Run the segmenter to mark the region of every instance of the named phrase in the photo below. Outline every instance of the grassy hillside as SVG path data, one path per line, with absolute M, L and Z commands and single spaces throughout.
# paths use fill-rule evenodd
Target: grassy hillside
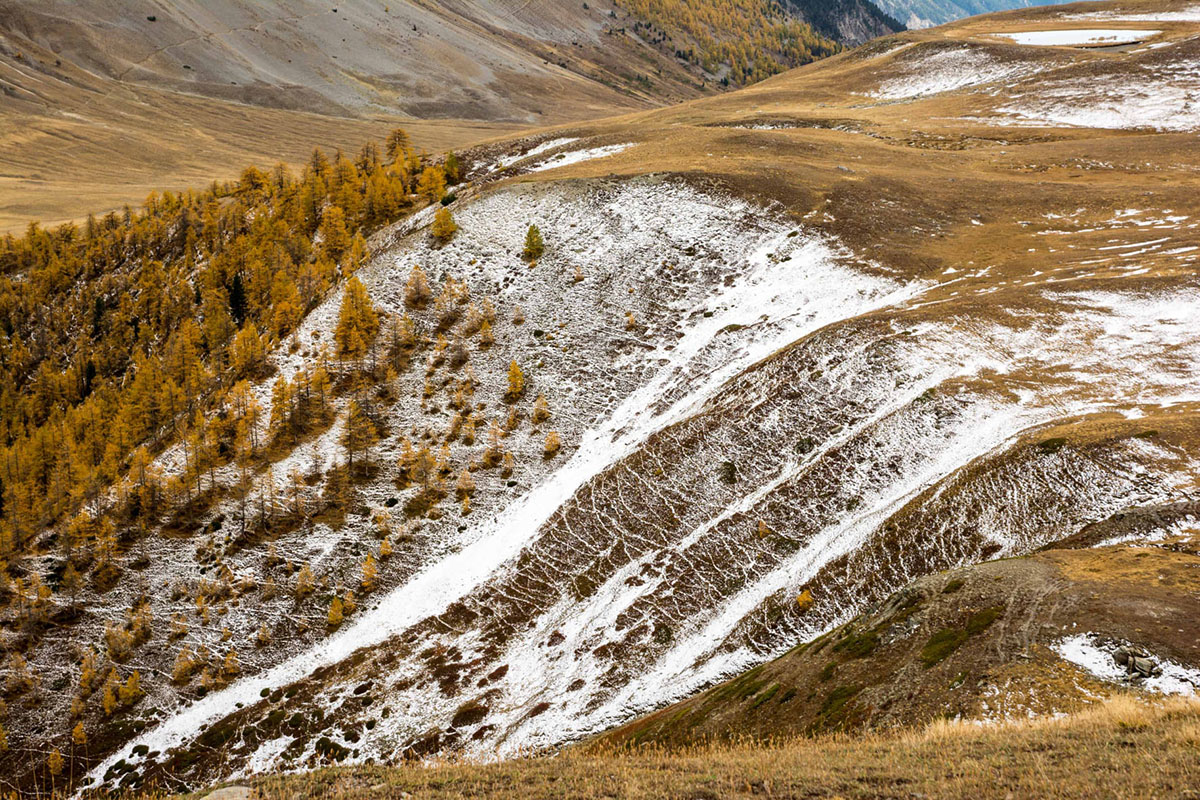
M 763 744 L 702 745 L 680 750 L 650 748 L 602 753 L 570 750 L 553 759 L 516 760 L 494 765 L 445 764 L 394 768 L 371 767 L 325 770 L 305 775 L 264 777 L 252 783 L 256 796 L 268 800 L 277 798 L 351 800 L 406 793 L 431 800 L 486 797 L 495 800 L 550 800 L 554 798 L 735 798 L 768 797 L 893 798 L 1036 797 L 1056 800 L 1126 796 L 1181 797 L 1200 780 L 1200 764 L 1194 756 L 1200 744 L 1200 705 L 1195 701 L 1176 700 L 1154 705 L 1120 696 L 1085 711 L 1059 719 L 1022 720 L 984 726 L 939 722 L 924 728 L 859 736 L 829 735 Z
M 1200 654 L 1192 629 L 1177 624 L 1200 611 L 1187 577 L 1200 566 L 1200 529 L 1151 547 L 1112 546 L 1086 550 L 1052 549 L 1022 558 L 985 563 L 922 579 L 844 625 L 734 679 L 605 735 L 602 743 L 693 745 L 711 740 L 761 740 L 784 736 L 920 725 L 942 718 L 997 721 L 1076 711 L 1115 691 L 1118 686 L 1063 658 L 1060 643 L 1078 635 L 1111 642 L 1133 641 L 1163 659 L 1194 665 Z

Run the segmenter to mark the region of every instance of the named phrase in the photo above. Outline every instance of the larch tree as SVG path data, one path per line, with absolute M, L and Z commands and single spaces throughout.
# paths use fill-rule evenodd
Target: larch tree
M 520 398 L 524 394 L 526 386 L 526 379 L 523 371 L 515 359 L 510 362 L 507 378 L 507 383 L 508 387 L 505 396 L 507 402 L 514 402 Z
M 531 417 L 533 424 L 539 424 L 549 419 L 551 415 L 549 404 L 543 394 L 539 394 L 535 401 Z
M 378 566 L 373 554 L 369 553 L 363 563 L 362 567 L 361 586 L 364 594 L 374 590 L 378 583 Z
M 369 457 L 370 450 L 378 440 L 378 431 L 374 423 L 357 400 L 351 400 L 348 405 L 346 426 L 342 439 L 342 443 L 347 455 L 347 466 L 350 471 L 354 470 L 355 456 L 359 457 L 360 463 Z
M 405 296 L 405 302 L 408 307 L 416 309 L 422 309 L 434 298 L 426 275 L 419 265 L 414 265 L 406 285 Z
M 448 242 L 452 239 L 459 228 L 448 208 L 440 208 L 435 215 L 431 230 L 432 234 L 440 243 L 444 244 Z
M 318 231 L 321 241 L 321 251 L 332 263 L 337 263 L 350 246 L 352 242 L 352 237 L 347 229 L 345 213 L 341 208 L 335 205 L 330 205 L 324 210 Z
M 331 628 L 337 628 L 342 624 L 344 617 L 343 602 L 341 598 L 335 595 L 331 601 L 327 613 L 327 625 Z
M 396 128 L 387 135 L 385 142 L 385 151 L 390 162 L 394 163 L 398 161 L 402 162 L 408 159 L 412 148 L 410 139 L 407 133 L 401 128 Z
M 350 360 L 361 359 L 367 354 L 379 328 L 378 314 L 364 286 L 357 277 L 352 276 L 347 283 L 339 313 L 339 317 L 334 336 L 340 358 Z
M 418 184 L 418 193 L 422 195 L 431 203 L 439 202 L 445 194 L 446 188 L 445 174 L 443 170 L 433 166 L 428 166 L 422 172 Z

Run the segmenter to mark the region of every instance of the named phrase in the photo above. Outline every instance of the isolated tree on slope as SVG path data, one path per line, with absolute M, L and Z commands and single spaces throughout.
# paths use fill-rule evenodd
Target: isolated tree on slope
M 524 394 L 525 388 L 525 375 L 515 359 L 510 362 L 510 366 L 508 372 L 508 390 L 504 398 L 510 402 L 514 402 Z
M 432 228 L 432 235 L 440 242 L 444 244 L 450 241 L 459 229 L 449 209 L 445 208 L 441 208 L 436 212 Z
M 531 224 L 527 231 L 524 244 L 523 255 L 526 260 L 531 261 L 538 259 L 543 255 L 545 248 L 544 240 L 539 228 L 535 225 Z

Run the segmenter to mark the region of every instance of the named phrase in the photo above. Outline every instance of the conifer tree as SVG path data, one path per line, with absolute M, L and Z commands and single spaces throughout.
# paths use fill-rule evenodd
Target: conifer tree
M 82 746 L 86 745 L 88 740 L 85 728 L 82 722 L 77 722 L 77 723 L 72 731 L 72 741 L 77 746 Z
M 446 157 L 444 167 L 444 171 L 447 183 L 453 185 L 459 183 L 461 179 L 461 164 L 459 158 L 452 150 Z
M 531 417 L 533 424 L 539 424 L 549 419 L 551 415 L 549 405 L 543 394 L 539 394 L 535 401 Z
M 435 239 L 444 244 L 451 240 L 459 228 L 448 208 L 440 208 L 435 215 L 431 231 Z
M 526 235 L 522 254 L 525 260 L 530 261 L 534 261 L 540 258 L 544 254 L 545 246 L 543 237 L 537 225 L 531 224 L 528 229 Z
M 239 655 L 235 648 L 230 648 L 227 652 L 223 660 L 221 672 L 223 677 L 228 678 L 234 677 L 241 673 L 241 668 Z
M 514 358 L 510 363 L 507 379 L 508 386 L 505 398 L 507 402 L 514 402 L 520 398 L 525 392 L 525 378 L 524 373 Z
M 397 128 L 389 133 L 385 141 L 385 148 L 387 156 L 390 162 L 404 161 L 409 157 L 409 153 L 411 149 L 411 142 L 406 132 L 403 129 Z
M 544 457 L 551 458 L 561 449 L 561 439 L 558 433 L 554 431 L 550 431 L 546 437 L 544 445 Z
M 64 760 L 59 748 L 54 748 L 48 757 L 47 762 L 47 767 L 50 774 L 56 777 L 60 775 L 64 766 Z
M 341 441 L 347 453 L 347 468 L 352 471 L 354 467 L 355 455 L 359 456 L 360 462 L 369 457 L 370 450 L 378 440 L 378 433 L 374 423 L 366 413 L 357 400 L 351 400 L 348 406 L 346 428 Z
M 413 265 L 406 287 L 405 296 L 405 302 L 408 307 L 416 309 L 424 308 L 433 297 L 426 275 L 419 265 Z
M 298 598 L 302 598 L 306 597 L 314 591 L 315 585 L 313 575 L 310 567 L 307 563 L 302 566 L 297 575 L 294 592 Z
M 365 594 L 371 591 L 377 586 L 378 580 L 378 567 L 374 556 L 369 552 L 362 566 L 361 586 Z
M 463 469 L 460 473 L 455 485 L 456 493 L 460 500 L 473 495 L 476 489 L 476 484 L 469 470 Z
M 334 336 L 340 358 L 356 360 L 365 356 L 378 331 L 379 325 L 378 314 L 365 288 L 357 277 L 352 276 L 347 283 L 339 313 L 339 318 Z
M 136 669 L 120 687 L 118 691 L 121 705 L 126 706 L 133 705 L 144 693 L 141 688 L 140 679 L 140 674 Z
M 435 166 L 429 166 L 423 170 L 418 183 L 418 192 L 422 195 L 431 203 L 439 202 L 445 194 L 446 188 L 445 172 Z
M 346 227 L 346 215 L 342 208 L 335 205 L 330 205 L 324 210 L 319 229 L 322 253 L 333 263 L 337 263 L 349 248 L 353 239 Z
M 330 628 L 337 628 L 342 624 L 344 616 L 342 599 L 338 596 L 334 596 L 328 609 L 327 616 L 327 623 Z

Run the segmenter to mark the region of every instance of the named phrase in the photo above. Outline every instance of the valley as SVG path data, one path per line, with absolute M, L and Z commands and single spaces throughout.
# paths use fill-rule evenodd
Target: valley
M 254 781 L 263 794 L 356 794 L 378 784 L 437 792 L 417 771 L 373 766 L 460 758 L 493 766 L 438 766 L 427 774 L 495 791 L 548 768 L 529 754 L 558 753 L 582 797 L 613 788 L 605 770 L 643 771 L 674 757 L 647 797 L 698 787 L 693 760 L 711 757 L 736 777 L 768 770 L 746 740 L 773 740 L 784 763 L 810 763 L 821 747 L 865 770 L 886 750 L 904 765 L 950 738 L 962 749 L 1085 739 L 1084 765 L 1130 714 L 1161 738 L 1163 793 L 1189 781 L 1199 661 L 1194 630 L 1200 406 L 1200 217 L 1196 134 L 1200 16 L 1189 3 L 1124 0 L 1022 9 L 887 36 L 733 91 L 626 94 L 560 105 L 558 118 L 406 123 L 411 138 L 387 137 L 395 117 L 311 114 L 262 101 L 237 107 L 294 131 L 269 148 L 295 171 L 244 170 L 204 192 L 161 193 L 146 209 L 4 243 L 4 505 L 5 769 L 11 788 L 188 791 L 269 772 L 323 771 Z M 1129 683 L 1109 662 L 1122 644 L 1151 652 L 1167 677 Z M 210 109 L 228 109 L 217 97 L 169 92 L 160 70 L 129 91 Z M 904 770 L 929 796 L 959 796 L 979 784 L 946 782 Z M 1023 750 L 1004 785 L 1045 790 Z M 827 775 L 821 791 L 880 797 Z M 379 141 L 346 157 L 331 151 L 354 136 Z M 1075 771 L 1060 796 L 1087 796 Z M 712 791 L 733 797 L 754 775 Z

